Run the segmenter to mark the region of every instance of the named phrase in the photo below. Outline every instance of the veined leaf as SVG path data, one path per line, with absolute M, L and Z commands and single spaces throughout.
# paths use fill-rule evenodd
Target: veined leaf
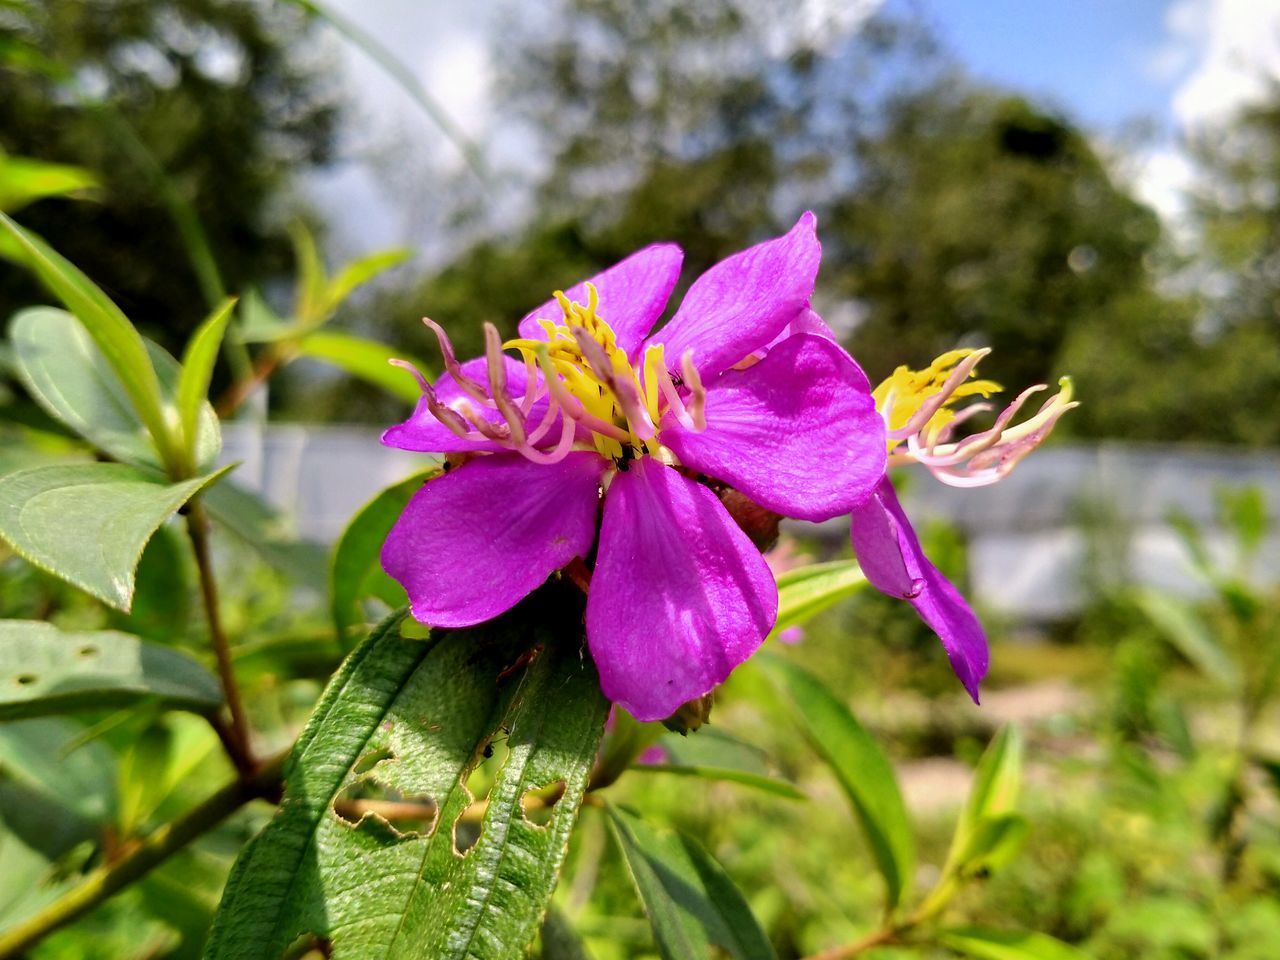
M 657 946 L 664 960 L 682 960 L 713 956 L 712 947 L 718 947 L 735 960 L 773 960 L 777 957 L 742 896 L 724 870 L 708 853 L 686 836 L 667 830 L 655 829 L 630 812 L 610 805 L 607 811 L 613 831 L 651 923 Z
M 357 513 L 344 531 L 335 548 L 330 573 L 330 592 L 333 618 L 339 638 L 345 640 L 349 628 L 360 621 L 359 603 L 364 597 L 377 596 L 394 609 L 408 602 L 404 590 L 382 570 L 380 559 L 382 544 L 411 497 L 436 470 L 430 470 L 419 474 L 383 490 Z
M 177 386 L 176 397 L 185 451 L 193 463 L 198 462 L 202 417 L 214 368 L 226 327 L 236 303 L 235 299 L 228 299 L 211 314 L 194 333 L 185 350 Z
M 0 621 L 0 720 L 68 713 L 76 710 L 110 708 L 145 700 L 200 713 L 214 713 L 223 703 L 218 679 L 188 654 L 115 631 L 63 632 L 45 621 Z
M 866 579 L 855 560 L 845 560 L 810 565 L 787 571 L 777 578 L 779 593 L 779 609 L 777 621 L 769 636 L 774 637 L 783 630 L 804 622 L 860 589 L 866 583 Z
M 388 361 L 395 358 L 408 360 L 420 370 L 428 371 L 430 367 L 398 350 L 378 342 L 343 333 L 330 331 L 318 331 L 305 336 L 298 345 L 299 354 L 334 364 L 348 373 L 366 381 L 411 404 L 416 403 L 423 393 L 410 373 L 391 365 Z
M 164 412 L 159 380 L 141 335 L 110 298 L 73 265 L 36 236 L 24 230 L 0 212 L 0 227 L 22 247 L 27 265 L 85 326 L 120 381 L 135 411 L 153 438 L 165 464 L 171 466 L 176 463 L 177 451 L 171 426 Z
M 120 461 L 164 471 L 166 465 L 113 369 L 79 320 L 65 310 L 38 306 L 17 313 L 10 326 L 15 367 L 32 398 L 48 412 L 98 448 Z M 201 403 L 199 441 L 195 459 L 200 469 L 206 469 L 215 461 L 221 445 L 219 423 L 209 404 Z M 181 374 L 177 362 L 155 343 L 143 342 L 158 375 L 166 406 L 177 403 L 171 399 Z
M 565 598 L 557 591 L 550 602 L 538 594 L 501 619 L 476 628 L 440 632 L 424 642 L 401 638 L 400 614 L 393 615 L 353 652 L 330 684 L 286 766 L 286 796 L 275 818 L 241 855 L 226 887 L 206 955 L 209 960 L 275 958 L 295 942 L 324 937 L 336 958 L 416 960 L 503 960 L 519 956 L 532 939 L 551 895 L 600 739 L 607 708 L 590 661 L 581 657 L 581 617 L 565 615 Z M 507 750 L 484 805 L 474 804 L 466 785 L 493 741 Z M 351 806 L 374 791 L 423 811 L 417 823 L 382 819 L 375 801 Z M 550 789 L 557 796 L 541 824 L 531 821 L 521 801 Z
M 231 467 L 175 484 L 167 484 L 122 463 L 52 464 L 0 476 L 0 534 L 23 558 L 124 612 L 129 610 L 134 589 L 134 573 L 145 545 L 157 528 L 200 490 L 224 475 Z
M 890 908 L 900 906 L 910 893 L 915 861 L 914 836 L 892 765 L 868 732 L 858 722 L 847 708 L 813 675 L 779 657 L 767 653 L 759 656 L 777 687 L 789 703 L 805 737 L 833 771 L 853 807 L 885 885 Z
M 1006 930 L 973 926 L 940 930 L 937 936 L 941 944 L 965 956 L 981 960 L 1088 960 L 1087 955 L 1080 950 L 1045 934 L 1016 930 Z

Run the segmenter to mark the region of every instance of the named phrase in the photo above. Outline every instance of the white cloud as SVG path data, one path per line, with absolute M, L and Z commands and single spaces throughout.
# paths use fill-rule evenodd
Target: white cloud
M 1178 19 L 1166 21 L 1172 35 L 1195 49 L 1193 68 L 1175 90 L 1173 101 L 1174 116 L 1186 130 L 1227 120 L 1235 110 L 1265 93 L 1268 79 L 1280 79 L 1280 3 L 1275 0 L 1181 0 L 1169 9 L 1178 12 Z

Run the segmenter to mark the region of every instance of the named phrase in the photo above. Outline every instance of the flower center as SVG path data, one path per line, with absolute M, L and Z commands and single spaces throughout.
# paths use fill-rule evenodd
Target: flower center
M 679 420 L 700 429 L 705 392 L 687 354 L 682 360 L 682 377 L 676 379 L 668 372 L 663 345 L 648 345 L 636 363 L 617 342 L 616 334 L 599 312 L 599 295 L 593 284 L 587 284 L 587 304 L 572 301 L 560 290 L 554 294 L 563 314 L 559 320 L 539 319 L 547 340 L 519 338 L 505 342 L 502 348 L 518 350 L 527 364 L 539 364 L 552 398 L 566 414 L 591 432 L 592 443 L 600 454 L 615 460 L 645 455 L 659 456 L 658 425 L 663 414 L 669 408 Z M 684 387 L 688 394 L 682 398 L 679 388 Z

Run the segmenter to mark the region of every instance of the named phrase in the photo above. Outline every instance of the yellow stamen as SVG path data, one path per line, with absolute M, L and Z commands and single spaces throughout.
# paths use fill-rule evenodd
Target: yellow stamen
M 957 349 L 943 354 L 933 361 L 926 370 L 917 371 L 901 365 L 872 392 L 875 402 L 890 431 L 901 430 L 927 402 L 942 393 L 947 381 L 957 365 L 979 351 L 970 349 Z M 956 412 L 952 407 L 958 400 L 976 395 L 986 398 L 1002 390 L 1001 385 L 989 380 L 970 380 L 955 387 L 919 433 L 932 437 L 955 418 Z M 898 439 L 889 439 L 888 447 L 891 452 L 902 440 Z M 976 376 L 976 365 L 969 375 Z
M 577 303 L 558 290 L 554 295 L 563 315 L 558 321 L 540 317 L 537 322 L 545 332 L 546 340 L 515 338 L 503 344 L 504 349 L 519 350 L 527 363 L 539 362 L 548 378 L 557 377 L 562 388 L 588 414 L 585 425 L 600 424 L 599 429 L 593 428 L 593 443 L 602 456 L 622 458 L 625 446 L 637 454 L 646 451 L 654 455 L 660 448 L 652 432 L 628 417 L 628 409 L 642 422 L 645 414 L 655 427 L 661 418 L 659 378 L 668 375 L 661 346 L 646 348 L 642 365 L 643 377 L 632 363 L 625 350 L 618 346 L 615 332 L 598 312 L 599 295 L 593 284 L 587 284 L 587 304 Z M 590 340 L 579 344 L 575 331 Z M 603 424 L 615 428 L 606 435 Z M 616 434 L 626 434 L 626 440 L 620 440 Z M 637 399 L 643 411 L 636 407 Z M 601 356 L 605 365 L 601 370 Z

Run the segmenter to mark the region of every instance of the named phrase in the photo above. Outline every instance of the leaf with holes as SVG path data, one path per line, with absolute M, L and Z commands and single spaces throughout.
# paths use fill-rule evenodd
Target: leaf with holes
M 50 307 L 35 307 L 17 313 L 9 326 L 14 366 L 30 395 L 45 411 L 116 460 L 160 470 L 164 467 L 159 451 L 133 407 L 121 381 L 82 323 L 66 311 Z M 208 402 L 196 403 L 198 430 L 195 460 L 202 470 L 214 462 L 221 447 L 220 426 Z M 146 350 L 158 376 L 167 407 L 174 404 L 181 372 L 178 363 L 158 345 L 144 340 Z
M 349 629 L 361 619 L 360 602 L 367 597 L 377 597 L 394 609 L 408 602 L 404 589 L 382 570 L 380 556 L 382 545 L 391 529 L 413 495 L 429 477 L 438 472 L 434 469 L 416 475 L 383 490 L 357 513 L 344 531 L 335 548 L 330 573 L 330 593 L 333 619 L 339 637 L 345 639 Z
M 35 621 L 0 621 L 0 720 L 60 714 L 87 709 L 113 708 L 145 700 L 205 714 L 217 711 L 223 702 L 219 685 L 213 674 L 185 653 L 140 640 L 134 636 L 113 631 L 62 632 L 50 623 Z
M 589 659 L 582 656 L 581 601 L 552 584 L 497 621 L 470 629 L 437 632 L 424 642 L 400 636 L 401 613 L 392 616 L 352 653 L 330 684 L 287 763 L 285 798 L 275 818 L 242 854 L 228 882 L 205 955 L 212 959 L 277 958 L 290 947 L 323 940 L 336 958 L 427 960 L 499 960 L 519 956 L 535 934 L 555 884 L 600 740 L 607 708 Z M 487 798 L 474 797 L 469 787 L 482 772 L 493 778 Z M 484 759 L 496 748 L 506 754 L 491 773 Z
M 789 703 L 804 735 L 836 776 L 853 807 L 885 884 L 890 909 L 901 905 L 910 892 L 915 860 L 915 839 L 892 765 L 868 732 L 861 726 L 848 709 L 816 678 L 799 667 L 769 653 L 758 658 L 770 670 L 770 678 Z
M 650 920 L 657 946 L 664 960 L 714 956 L 712 948 L 717 947 L 734 960 L 777 960 L 774 952 L 742 896 L 721 866 L 691 839 L 674 831 L 655 829 L 633 814 L 609 805 L 610 824 Z
M 48 465 L 0 476 L 0 535 L 26 560 L 121 610 L 128 612 L 134 591 L 135 571 L 146 543 L 161 524 L 203 488 L 216 481 L 231 468 L 175 484 L 164 483 L 127 465 L 106 463 Z

